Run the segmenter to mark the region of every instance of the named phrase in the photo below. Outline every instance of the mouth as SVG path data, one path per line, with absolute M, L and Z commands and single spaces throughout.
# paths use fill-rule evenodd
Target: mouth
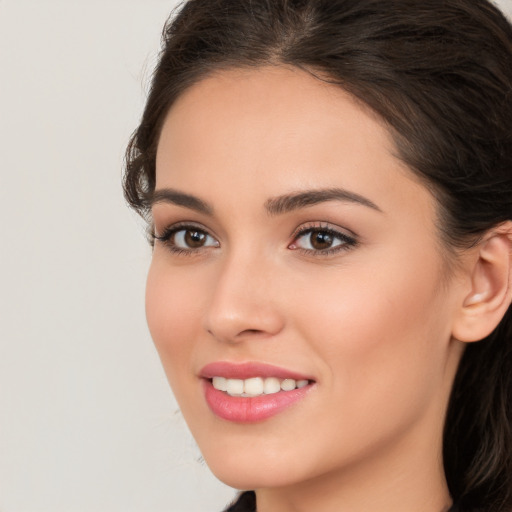
M 202 378 L 204 394 L 206 402 L 211 411 L 218 417 L 231 422 L 240 423 L 251 423 L 263 421 L 285 410 L 289 407 L 302 401 L 317 382 L 312 378 L 292 371 L 270 365 L 255 363 L 236 364 L 224 362 L 210 364 L 203 368 L 200 374 Z
M 233 379 L 220 376 L 214 376 L 211 380 L 212 385 L 215 389 L 226 393 L 231 396 L 253 397 L 273 394 L 281 392 L 287 392 L 305 387 L 312 382 L 306 379 L 299 380 L 291 379 L 279 379 L 276 377 L 254 377 L 246 379 Z

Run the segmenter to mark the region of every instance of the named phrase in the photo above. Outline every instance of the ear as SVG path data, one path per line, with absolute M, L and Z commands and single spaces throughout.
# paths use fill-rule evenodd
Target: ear
M 471 252 L 471 256 L 465 265 L 468 283 L 453 325 L 452 334 L 455 339 L 465 342 L 479 341 L 489 335 L 498 325 L 505 314 L 512 301 L 512 221 L 507 221 L 486 233 L 478 245 Z

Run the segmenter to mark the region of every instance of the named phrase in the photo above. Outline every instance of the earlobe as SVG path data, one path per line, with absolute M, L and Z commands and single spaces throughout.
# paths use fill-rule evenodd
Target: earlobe
M 470 292 L 464 295 L 459 312 L 455 320 L 452 333 L 453 337 L 460 341 L 467 342 L 479 341 L 489 335 L 497 326 L 507 311 L 512 299 L 512 222 L 508 221 L 487 233 L 475 249 L 475 257 L 471 259 L 468 275 Z

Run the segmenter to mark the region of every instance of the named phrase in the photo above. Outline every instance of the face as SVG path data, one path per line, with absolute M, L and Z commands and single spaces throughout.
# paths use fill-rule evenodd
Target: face
M 355 472 L 361 466 L 402 459 L 439 455 L 443 415 L 455 367 L 451 362 L 451 325 L 456 299 L 444 268 L 433 198 L 396 157 L 392 141 L 381 121 L 342 90 L 296 69 L 276 68 L 222 71 L 189 88 L 174 104 L 165 121 L 157 152 L 156 191 L 152 209 L 156 238 L 148 280 L 146 303 L 148 324 L 168 378 L 184 416 L 209 466 L 220 479 L 237 488 L 289 486 L 324 475 Z

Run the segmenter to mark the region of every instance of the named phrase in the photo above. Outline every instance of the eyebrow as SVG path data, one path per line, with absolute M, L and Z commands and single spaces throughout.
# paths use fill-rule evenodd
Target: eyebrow
M 209 216 L 213 215 L 213 207 L 204 201 L 192 195 L 184 193 L 174 189 L 164 188 L 166 189 L 160 189 L 155 191 L 149 201 L 151 207 L 158 203 L 169 203 L 187 208 Z
M 270 215 L 275 216 L 290 212 L 299 209 L 334 200 L 337 201 L 348 202 L 362 205 L 380 212 L 383 212 L 377 205 L 370 200 L 356 193 L 339 188 L 330 188 L 326 189 L 312 190 L 288 194 L 268 199 L 265 203 L 265 208 Z M 158 203 L 168 203 L 187 208 L 209 216 L 213 216 L 214 210 L 210 204 L 195 196 L 178 191 L 178 190 L 166 188 L 157 190 L 154 192 L 149 202 L 151 207 Z
M 370 200 L 356 193 L 339 188 L 330 188 L 326 189 L 314 190 L 288 194 L 266 200 L 265 207 L 270 215 L 278 215 L 317 204 L 334 200 L 359 204 L 370 208 L 382 213 L 382 210 L 374 203 Z

